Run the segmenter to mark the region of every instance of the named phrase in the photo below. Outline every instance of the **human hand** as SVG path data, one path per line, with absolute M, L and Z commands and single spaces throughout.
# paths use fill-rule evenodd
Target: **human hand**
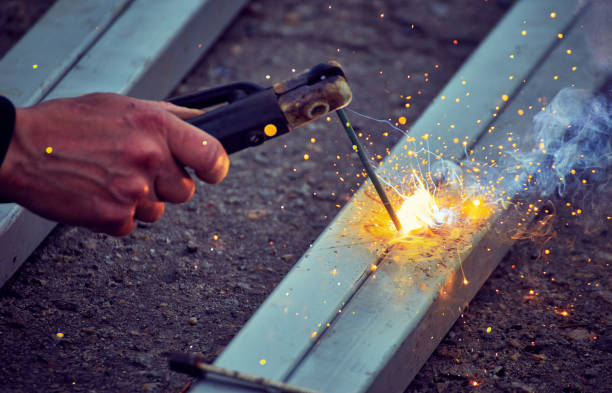
M 52 100 L 27 108 L 17 108 L 14 136 L 0 171 L 0 197 L 20 204 L 33 212 L 49 219 L 115 235 L 127 235 L 135 226 L 135 219 L 150 222 L 158 220 L 164 213 L 164 202 L 180 203 L 190 200 L 195 190 L 195 184 L 183 166 L 192 167 L 199 178 L 209 183 L 218 183 L 227 175 L 229 160 L 223 147 L 216 139 L 182 120 L 198 115 L 202 111 L 176 106 L 167 102 L 147 101 L 109 93 L 95 93 L 79 97 Z

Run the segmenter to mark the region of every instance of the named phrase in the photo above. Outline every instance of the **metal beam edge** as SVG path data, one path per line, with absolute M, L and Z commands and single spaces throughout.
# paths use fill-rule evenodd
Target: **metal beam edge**
M 83 57 L 76 65 L 74 72 L 69 73 L 53 91 L 49 98 L 78 96 L 94 91 L 110 91 L 142 98 L 155 99 L 163 98 L 177 83 L 216 39 L 245 4 L 247 0 L 237 0 L 229 2 L 221 0 L 185 0 L 178 2 L 171 2 L 164 0 L 134 0 L 133 4 L 107 32 Z

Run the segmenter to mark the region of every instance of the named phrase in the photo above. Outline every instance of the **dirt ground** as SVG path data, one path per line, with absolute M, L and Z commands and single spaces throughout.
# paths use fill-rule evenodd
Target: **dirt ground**
M 183 206 L 168 206 L 165 216 L 156 224 L 139 224 L 134 234 L 119 239 L 60 224 L 0 292 L 0 392 L 138 392 L 142 391 L 179 392 L 190 378 L 167 370 L 165 351 L 200 352 L 212 362 L 340 209 L 354 191 L 357 164 L 339 124 L 320 122 L 258 147 L 233 155 L 229 176 L 220 186 L 199 185 L 193 200 Z M 406 392 L 606 392 L 612 389 L 612 278 L 609 273 L 612 256 L 609 213 L 610 195 L 602 195 L 595 205 L 583 206 L 580 216 L 560 198 L 549 202 L 557 213 L 550 240 L 518 240 L 408 388 Z M 252 1 L 211 50 L 174 91 L 178 94 L 243 79 L 268 85 L 291 76 L 291 69 L 301 70 L 334 57 L 343 64 L 354 94 L 353 109 L 380 118 L 406 117 L 411 124 L 507 10 L 513 1 L 488 0 L 287 1 Z M 0 2 L 0 57 L 52 1 Z M 376 137 L 375 149 L 382 152 L 394 139 Z M 399 94 L 414 96 L 409 110 Z

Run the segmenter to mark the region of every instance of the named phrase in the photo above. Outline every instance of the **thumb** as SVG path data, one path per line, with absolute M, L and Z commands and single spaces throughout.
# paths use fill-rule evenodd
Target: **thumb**
M 168 123 L 169 127 L 168 134 L 168 145 L 173 156 L 178 162 L 195 170 L 197 176 L 204 181 L 208 183 L 215 184 L 224 179 L 227 174 L 229 167 L 229 159 L 225 150 L 218 140 L 194 126 L 170 114 Z

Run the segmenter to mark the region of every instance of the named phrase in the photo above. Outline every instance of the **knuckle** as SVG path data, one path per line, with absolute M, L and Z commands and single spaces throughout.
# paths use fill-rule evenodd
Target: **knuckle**
M 149 131 L 155 131 L 160 132 L 166 129 L 168 118 L 164 112 L 152 107 L 145 105 L 138 105 L 134 102 L 130 102 L 131 106 L 127 108 L 126 115 L 128 118 L 128 122 L 137 128 Z
M 138 152 L 136 160 L 141 164 L 143 168 L 149 172 L 152 172 L 160 166 L 164 159 L 164 154 L 157 143 L 149 142 L 147 143 L 142 143 Z
M 164 149 L 161 143 L 148 135 L 143 135 L 139 133 L 123 140 L 118 148 L 123 162 L 134 170 L 140 172 L 143 170 L 148 174 L 155 172 L 166 159 L 167 154 Z
M 108 101 L 111 97 L 116 95 L 109 93 L 93 92 L 95 93 L 91 93 L 81 96 L 78 100 L 83 102 L 89 105 L 100 105 Z
M 111 184 L 110 189 L 111 191 L 119 202 L 129 204 L 143 199 L 149 194 L 149 186 L 145 180 L 138 176 L 133 177 L 123 177 L 114 179 Z

